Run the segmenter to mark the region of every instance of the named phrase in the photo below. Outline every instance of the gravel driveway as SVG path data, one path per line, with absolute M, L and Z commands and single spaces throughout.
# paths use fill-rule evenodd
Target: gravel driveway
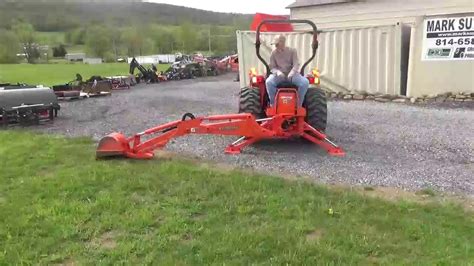
M 277 174 L 282 173 L 309 177 L 319 182 L 369 186 L 387 186 L 413 190 L 429 188 L 441 191 L 474 195 L 474 108 L 441 108 L 367 102 L 347 102 L 337 101 L 329 103 L 329 121 L 327 134 L 347 151 L 347 156 L 343 158 L 330 157 L 319 148 L 301 141 L 267 141 L 245 149 L 243 154 L 237 156 L 225 155 L 223 151 L 225 146 L 237 138 L 213 136 L 189 136 L 171 142 L 167 150 L 198 156 L 202 158 Z M 217 77 L 137 86 L 128 91 L 119 91 L 108 97 L 69 102 L 63 102 L 59 118 L 52 124 L 41 126 L 40 131 L 62 133 L 68 136 L 91 136 L 97 139 L 113 131 L 132 134 L 164 122 L 178 119 L 186 112 L 202 115 L 233 113 L 237 110 L 239 84 L 232 81 L 232 75 Z

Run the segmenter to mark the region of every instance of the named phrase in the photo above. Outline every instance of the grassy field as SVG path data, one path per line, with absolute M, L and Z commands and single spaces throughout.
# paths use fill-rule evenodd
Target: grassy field
M 85 80 L 93 75 L 107 76 L 128 74 L 129 69 L 129 65 L 125 63 L 108 63 L 95 65 L 91 65 L 79 63 L 73 64 L 59 63 L 57 64 L 0 64 L 0 83 L 17 83 L 17 82 L 35 85 L 42 84 L 40 85 L 50 86 L 60 84 L 64 84 L 75 79 L 76 73 L 80 73 Z M 158 65 L 159 70 L 164 70 L 168 68 L 168 65 Z
M 36 32 L 37 42 L 43 45 L 48 45 L 51 47 L 56 46 L 60 44 L 64 44 L 65 42 L 65 33 L 63 32 Z
M 191 265 L 215 264 L 246 265 L 250 264 L 341 265 L 399 264 L 404 265 L 467 265 L 474 262 L 474 215 L 451 203 L 418 203 L 407 201 L 388 201 L 366 196 L 354 191 L 317 186 L 301 181 L 294 181 L 214 167 L 208 164 L 172 158 L 147 161 L 118 160 L 96 161 L 94 157 L 94 143 L 88 139 L 71 139 L 12 131 L 0 131 L 0 265 L 35 264 L 132 264 Z

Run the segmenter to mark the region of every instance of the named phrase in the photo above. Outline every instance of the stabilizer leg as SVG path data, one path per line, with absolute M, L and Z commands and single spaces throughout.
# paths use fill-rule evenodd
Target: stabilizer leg
M 329 155 L 337 157 L 342 157 L 346 155 L 345 151 L 327 138 L 327 136 L 314 128 L 307 124 L 305 124 L 305 132 L 301 136 L 321 147 L 327 151 Z
M 256 138 L 249 138 L 243 137 L 226 147 L 225 152 L 227 154 L 235 155 L 240 154 L 242 149 L 258 141 L 258 139 Z

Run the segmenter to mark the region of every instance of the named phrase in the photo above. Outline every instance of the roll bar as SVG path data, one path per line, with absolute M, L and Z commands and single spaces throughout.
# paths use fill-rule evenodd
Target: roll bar
M 300 71 L 301 75 L 305 76 L 304 75 L 304 70 L 311 62 L 315 57 L 319 45 L 318 38 L 318 32 L 317 27 L 313 21 L 307 20 L 263 20 L 259 25 L 257 29 L 256 36 L 256 54 L 259 59 L 264 65 L 267 71 L 267 78 L 271 72 L 269 65 L 261 55 L 260 52 L 261 41 L 260 38 L 260 34 L 262 26 L 266 24 L 281 24 L 286 23 L 297 24 L 307 24 L 311 26 L 313 30 L 312 55 L 303 65 Z

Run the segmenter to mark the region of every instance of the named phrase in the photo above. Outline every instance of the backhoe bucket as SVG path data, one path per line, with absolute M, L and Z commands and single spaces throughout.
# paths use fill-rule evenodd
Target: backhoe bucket
M 111 133 L 100 140 L 96 153 L 96 158 L 115 157 L 130 157 L 127 155 L 132 152 L 126 137 L 120 133 Z

